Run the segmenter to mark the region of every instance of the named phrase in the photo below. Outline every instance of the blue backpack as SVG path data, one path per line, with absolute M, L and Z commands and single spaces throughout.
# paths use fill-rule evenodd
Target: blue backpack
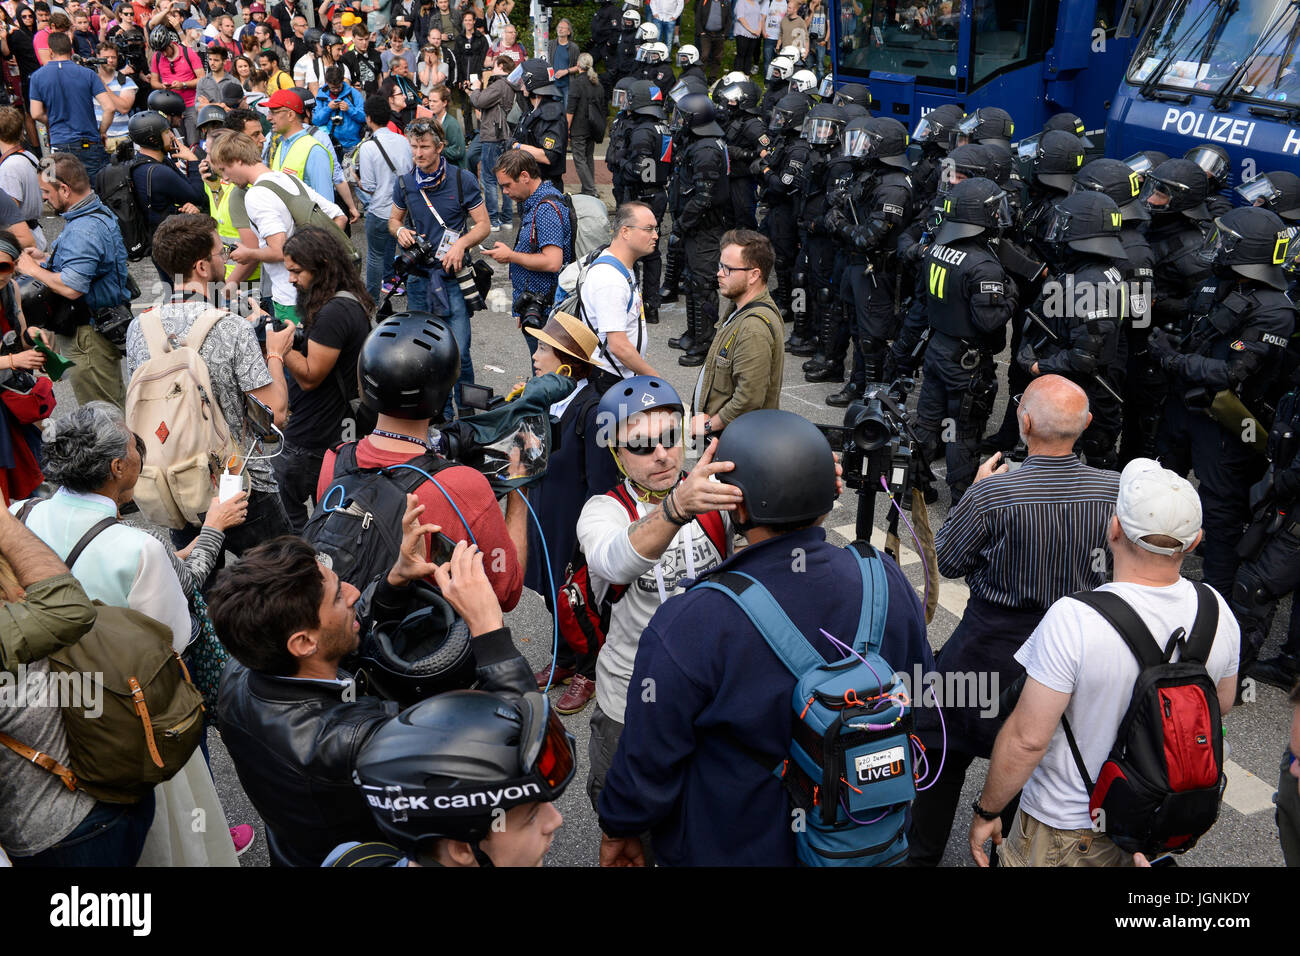
M 791 621 L 766 588 L 748 574 L 721 572 L 696 586 L 721 591 L 734 599 L 796 680 L 792 701 L 795 719 L 789 752 L 771 772 L 783 781 L 794 807 L 804 812 L 795 830 L 797 860 L 802 866 L 874 866 L 899 864 L 907 857 L 906 814 L 916 792 L 910 735 L 914 716 L 902 682 L 880 653 L 888 606 L 887 584 L 882 560 L 871 545 L 858 541 L 850 546 L 858 560 L 863 582 L 863 604 L 852 655 L 828 664 Z M 773 768 L 773 755 L 763 755 L 733 737 L 731 742 L 766 769 Z

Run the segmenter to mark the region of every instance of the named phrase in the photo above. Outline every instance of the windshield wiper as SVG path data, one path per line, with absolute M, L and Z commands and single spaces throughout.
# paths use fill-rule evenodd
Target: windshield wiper
M 1286 18 L 1284 7 L 1281 13 L 1259 38 L 1232 73 L 1217 90 L 1211 99 L 1210 106 L 1216 110 L 1226 110 L 1230 105 L 1230 91 L 1235 90 L 1244 77 L 1249 65 L 1259 51 L 1267 48 L 1273 37 L 1282 26 Z M 1300 10 L 1300 0 L 1289 0 L 1289 5 L 1293 11 Z M 1300 26 L 1300 19 L 1293 26 L 1293 31 Z
M 1155 93 L 1161 79 L 1184 44 L 1195 32 L 1197 27 L 1212 8 L 1208 4 L 1201 12 L 1178 41 L 1172 45 L 1169 51 L 1143 83 L 1139 90 L 1140 95 L 1148 99 L 1155 99 Z M 1218 0 L 1217 5 L 1220 9 L 1232 0 Z M 1158 15 L 1156 19 L 1163 21 L 1167 17 Z M 1173 2 L 1166 6 L 1171 11 Z M 1161 13 L 1167 12 L 1162 9 Z

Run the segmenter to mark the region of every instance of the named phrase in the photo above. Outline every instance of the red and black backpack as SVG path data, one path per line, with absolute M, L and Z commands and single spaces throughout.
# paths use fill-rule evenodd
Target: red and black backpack
M 1151 856 L 1186 852 L 1216 822 L 1225 781 L 1222 724 L 1216 684 L 1205 669 L 1217 628 L 1219 609 L 1214 593 L 1204 584 L 1194 583 L 1199 603 L 1190 636 L 1180 627 L 1170 637 L 1163 652 L 1138 614 L 1117 594 L 1105 591 L 1079 592 L 1070 596 L 1092 608 L 1113 626 L 1140 663 L 1140 672 L 1113 746 L 1094 783 L 1090 777 L 1067 720 L 1061 722 L 1073 756 L 1090 796 L 1090 812 L 1096 829 L 1103 830 L 1123 851 Z M 1175 649 L 1183 647 L 1178 662 L 1171 661 Z
M 555 605 L 561 637 L 577 656 L 596 652 L 605 644 L 613 607 L 627 591 L 629 584 L 610 584 L 601 599 L 596 599 L 586 558 L 579 543 L 566 569 L 565 580 L 558 592 Z M 727 557 L 727 537 L 725 524 L 720 512 L 708 512 L 695 518 L 720 555 Z M 631 522 L 638 519 L 636 502 L 623 483 L 605 493 L 619 502 L 627 510 Z

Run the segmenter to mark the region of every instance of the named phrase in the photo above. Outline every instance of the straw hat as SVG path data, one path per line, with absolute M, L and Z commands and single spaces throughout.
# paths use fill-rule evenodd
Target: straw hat
M 555 312 L 542 330 L 527 328 L 526 332 L 561 353 L 590 365 L 595 365 L 594 355 L 599 346 L 598 336 L 586 325 L 574 316 L 561 312 Z

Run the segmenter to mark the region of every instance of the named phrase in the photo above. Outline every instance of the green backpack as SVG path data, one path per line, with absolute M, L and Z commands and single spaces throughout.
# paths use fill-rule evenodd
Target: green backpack
M 284 175 L 289 176 L 302 190 L 296 195 L 291 194 L 277 183 L 267 180 L 258 182 L 248 188 L 267 188 L 277 196 L 289 211 L 296 228 L 317 227 L 323 229 L 333 235 L 350 255 L 354 266 L 362 268 L 362 260 L 359 252 L 345 233 L 334 221 L 311 197 L 304 183 L 291 173 L 282 171 Z

